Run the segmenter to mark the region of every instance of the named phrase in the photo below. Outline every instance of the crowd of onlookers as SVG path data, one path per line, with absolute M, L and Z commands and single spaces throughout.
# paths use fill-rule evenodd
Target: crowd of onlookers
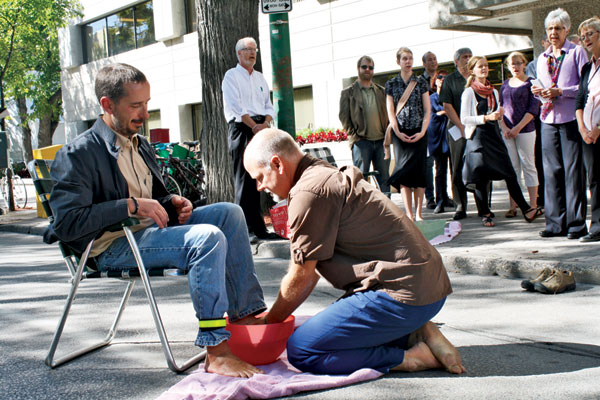
M 407 217 L 421 221 L 424 206 L 440 214 L 447 208 L 454 209 L 454 220 L 466 218 L 468 191 L 473 193 L 478 213 L 484 226 L 493 228 L 495 215 L 490 209 L 491 181 L 504 180 L 510 196 L 510 205 L 503 217 L 511 218 L 521 214 L 528 223 L 543 215 L 547 224 L 540 237 L 564 236 L 585 242 L 600 241 L 600 206 L 598 198 L 600 114 L 600 20 L 594 16 L 581 23 L 576 34 L 570 35 L 571 23 L 567 12 L 559 8 L 549 13 L 545 20 L 544 52 L 530 62 L 522 52 L 513 52 L 506 57 L 505 63 L 510 75 L 497 90 L 488 80 L 489 66 L 485 56 L 474 55 L 468 47 L 457 50 L 454 55 L 455 71 L 451 73 L 438 67 L 436 56 L 429 51 L 422 56 L 425 72 L 418 77 L 413 71 L 413 52 L 404 46 L 395 53 L 400 72 L 383 87 L 373 82 L 374 61 L 366 55 L 357 62 L 358 78 L 353 85 L 343 90 L 340 101 L 340 119 L 349 136 L 354 164 L 366 174 L 371 166 L 379 172 L 378 182 L 384 192 L 393 186 L 401 193 Z M 586 180 L 590 187 L 592 216 L 589 230 L 586 224 L 587 199 Z M 393 145 L 395 166 L 389 175 L 390 145 Z M 446 185 L 448 168 L 451 174 L 452 200 L 448 194 Z M 523 194 L 520 183 L 521 175 L 527 189 L 529 202 Z

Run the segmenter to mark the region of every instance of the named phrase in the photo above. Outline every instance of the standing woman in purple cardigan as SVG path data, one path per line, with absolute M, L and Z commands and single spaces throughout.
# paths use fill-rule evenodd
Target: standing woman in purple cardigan
M 586 221 L 586 202 L 584 170 L 582 152 L 582 142 L 575 116 L 575 97 L 578 91 L 582 68 L 588 62 L 588 57 L 584 49 L 566 40 L 571 24 L 569 14 L 560 8 L 549 13 L 545 20 L 545 28 L 551 46 L 538 57 L 537 76 L 542 86 L 534 84 L 532 88 L 533 94 L 541 98 L 542 143 L 543 163 L 545 183 L 545 212 L 546 228 L 538 233 L 543 237 L 566 236 L 569 239 L 579 239 L 587 234 Z
M 502 131 L 502 135 L 510 157 L 512 165 L 519 180 L 522 170 L 529 195 L 530 206 L 537 209 L 538 181 L 537 170 L 535 164 L 535 154 L 536 132 L 534 119 L 539 113 L 540 104 L 531 91 L 531 79 L 525 73 L 527 61 L 524 55 L 519 52 L 513 52 L 506 58 L 506 64 L 512 76 L 503 83 L 500 89 L 500 104 L 504 109 L 504 118 L 498 121 Z M 509 210 L 504 215 L 508 218 L 515 217 L 517 213 L 517 204 L 511 196 Z

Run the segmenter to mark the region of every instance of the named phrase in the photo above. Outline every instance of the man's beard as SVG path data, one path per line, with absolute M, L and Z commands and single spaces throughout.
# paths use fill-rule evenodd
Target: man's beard
M 277 195 L 271 192 L 267 189 L 264 190 L 264 191 L 271 196 L 276 203 L 278 203 L 284 199 L 281 198 Z
M 138 130 L 134 130 L 129 127 L 129 123 L 127 122 L 123 122 L 123 120 L 116 115 L 114 121 L 115 129 L 117 132 L 127 136 L 132 136 L 135 134 L 139 133 L 139 128 Z M 134 122 L 138 122 L 140 120 L 134 120 Z

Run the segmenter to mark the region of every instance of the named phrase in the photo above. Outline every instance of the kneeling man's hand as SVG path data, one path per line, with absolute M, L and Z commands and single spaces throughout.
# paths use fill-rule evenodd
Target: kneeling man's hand
M 169 218 L 167 212 L 157 200 L 144 198 L 136 198 L 139 206 L 136 216 L 152 218 L 159 227 L 163 228 L 167 226 Z M 131 202 L 131 198 L 127 201 Z
M 178 216 L 178 223 L 182 224 L 186 223 L 190 216 L 193 210 L 193 206 L 191 202 L 186 198 L 178 195 L 174 195 L 171 200 L 176 209 Z

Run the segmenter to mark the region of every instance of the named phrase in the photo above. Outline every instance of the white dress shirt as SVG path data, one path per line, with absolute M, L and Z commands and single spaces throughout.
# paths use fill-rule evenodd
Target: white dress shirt
M 270 94 L 268 84 L 260 72 L 253 70 L 251 74 L 238 63 L 237 66 L 227 71 L 222 82 L 222 88 L 224 104 L 224 111 L 225 117 L 228 122 L 235 119 L 235 122 L 242 122 L 242 116 L 246 114 L 250 116 L 263 115 L 270 115 L 274 120 L 275 114 L 270 98 Z

